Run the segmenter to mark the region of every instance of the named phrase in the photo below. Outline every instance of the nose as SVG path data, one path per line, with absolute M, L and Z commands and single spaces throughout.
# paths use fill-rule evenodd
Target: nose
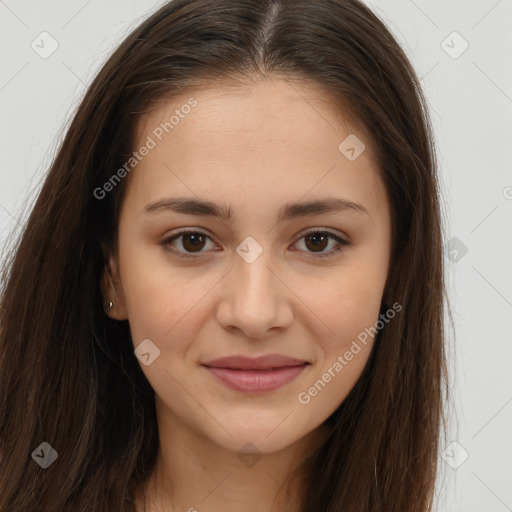
M 224 329 L 230 332 L 242 334 L 249 338 L 258 339 L 267 337 L 267 335 L 276 331 L 285 329 L 293 322 L 293 315 L 292 300 L 293 292 L 287 287 L 283 278 L 267 256 L 265 250 L 261 255 L 250 264 L 237 256 L 234 266 L 225 278 L 222 287 L 221 297 L 216 312 L 217 320 Z

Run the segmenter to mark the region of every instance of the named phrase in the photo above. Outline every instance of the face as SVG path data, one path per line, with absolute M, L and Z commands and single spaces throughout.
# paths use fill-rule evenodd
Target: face
M 386 192 L 371 159 L 371 147 L 362 134 L 329 108 L 323 95 L 310 85 L 292 85 L 283 80 L 267 80 L 243 88 L 213 87 L 172 99 L 140 119 L 137 135 L 140 159 L 127 178 L 126 193 L 120 214 L 118 247 L 110 262 L 111 285 L 105 285 L 105 298 L 116 303 L 110 317 L 129 321 L 133 344 L 142 369 L 155 392 L 158 422 L 172 427 L 173 432 L 192 433 L 213 444 L 237 453 L 249 441 L 263 453 L 280 451 L 314 432 L 341 404 L 358 379 L 366 363 L 374 340 L 367 329 L 376 325 L 388 271 L 391 236 L 390 212 Z M 216 363 L 211 361 L 236 355 L 251 359 L 271 355 L 287 357 L 259 361 L 268 369 L 249 369 L 238 360 Z M 362 153 L 354 134 L 367 146 Z

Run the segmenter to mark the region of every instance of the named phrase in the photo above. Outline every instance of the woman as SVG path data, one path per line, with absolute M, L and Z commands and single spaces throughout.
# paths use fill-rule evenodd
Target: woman
M 42 511 L 283 510 L 310 512 L 428 511 L 432 507 L 446 374 L 443 341 L 443 296 L 442 236 L 434 144 L 426 103 L 413 68 L 383 22 L 357 0 L 216 0 L 174 0 L 162 7 L 127 37 L 97 75 L 76 113 L 12 257 L 5 264 L 1 307 L 0 512 Z

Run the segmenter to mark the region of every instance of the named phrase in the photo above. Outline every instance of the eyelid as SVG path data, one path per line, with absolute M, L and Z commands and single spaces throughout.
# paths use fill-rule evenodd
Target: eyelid
M 340 235 L 329 228 L 319 227 L 312 227 L 300 232 L 296 235 L 297 239 L 294 245 L 307 235 L 315 233 L 322 233 L 328 235 L 338 243 L 337 247 L 325 253 L 319 253 L 309 252 L 307 253 L 315 258 L 327 257 L 332 256 L 349 246 L 353 244 L 344 235 Z M 204 231 L 203 228 L 183 228 L 164 238 L 159 244 L 169 251 L 181 257 L 195 259 L 200 257 L 204 254 L 203 252 L 193 253 L 188 253 L 179 251 L 172 248 L 168 248 L 168 245 L 176 239 L 183 235 L 190 233 L 201 235 L 209 239 L 215 243 L 211 235 Z M 299 250 L 293 249 L 299 252 L 305 252 Z
M 316 259 L 321 258 L 326 258 L 333 257 L 337 255 L 349 246 L 353 245 L 352 244 L 345 235 L 340 235 L 329 228 L 321 227 L 313 227 L 299 233 L 298 238 L 294 245 L 307 235 L 314 233 L 319 233 L 326 234 L 336 241 L 338 245 L 333 249 L 327 252 L 314 253 L 314 252 L 308 252 L 306 253 Z
M 342 240 L 347 243 L 349 243 L 348 238 L 349 237 L 343 234 L 339 234 L 339 232 L 334 231 L 329 228 L 319 226 L 321 227 L 308 228 L 304 231 L 302 231 L 298 233 L 299 237 L 300 238 L 307 235 L 311 233 L 326 233 Z

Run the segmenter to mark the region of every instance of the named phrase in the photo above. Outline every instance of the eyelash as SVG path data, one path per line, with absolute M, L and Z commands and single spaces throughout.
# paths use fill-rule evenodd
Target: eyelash
M 195 234 L 203 236 L 211 240 L 211 238 L 204 232 L 194 229 L 184 229 L 166 238 L 160 242 L 160 245 L 171 252 L 183 258 L 198 258 L 203 253 L 184 253 L 175 249 L 170 246 L 171 242 L 186 234 Z M 315 253 L 311 252 L 315 258 L 322 258 L 331 257 L 337 254 L 347 246 L 351 246 L 351 243 L 341 238 L 337 235 L 327 230 L 323 230 L 315 229 L 316 230 L 311 230 L 303 234 L 299 239 L 299 241 L 309 235 L 316 234 L 323 234 L 335 240 L 339 244 L 336 248 L 326 253 Z

